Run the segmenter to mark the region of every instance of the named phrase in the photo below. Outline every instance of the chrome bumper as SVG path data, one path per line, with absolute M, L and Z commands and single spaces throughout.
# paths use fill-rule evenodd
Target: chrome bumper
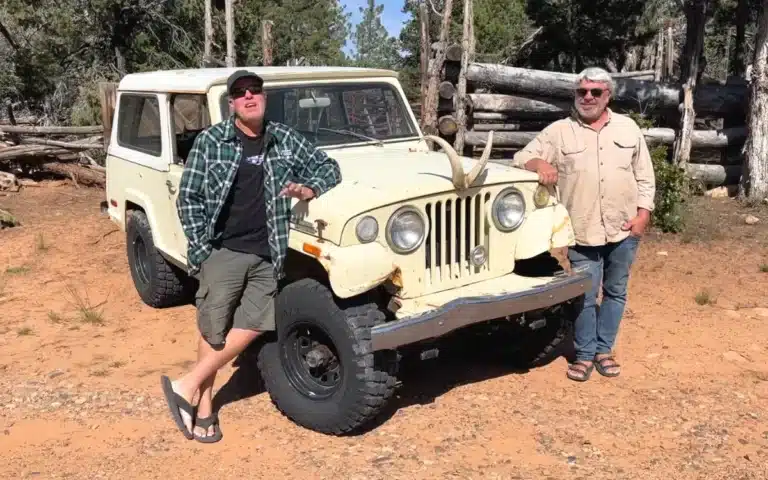
M 457 299 L 437 309 L 420 315 L 400 319 L 374 327 L 371 333 L 373 351 L 394 348 L 441 336 L 453 330 L 474 324 L 556 305 L 582 295 L 591 288 L 591 278 L 587 271 L 573 272 L 571 275 L 560 277 L 548 283 L 532 289 L 503 295 L 467 297 Z

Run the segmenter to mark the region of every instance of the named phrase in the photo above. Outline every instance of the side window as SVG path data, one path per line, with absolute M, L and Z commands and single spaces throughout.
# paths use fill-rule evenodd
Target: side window
M 174 131 L 176 135 L 192 130 L 201 130 L 211 125 L 207 102 L 205 95 L 199 94 L 175 94 L 171 100 L 171 109 L 174 126 Z
M 195 139 L 200 132 L 211 124 L 206 95 L 197 94 L 174 94 L 171 99 L 170 104 L 175 140 L 175 155 L 174 162 L 184 164 L 194 144 Z
M 159 103 L 156 96 L 132 94 L 124 94 L 120 96 L 117 141 L 121 146 L 159 157 L 162 153 L 161 126 Z

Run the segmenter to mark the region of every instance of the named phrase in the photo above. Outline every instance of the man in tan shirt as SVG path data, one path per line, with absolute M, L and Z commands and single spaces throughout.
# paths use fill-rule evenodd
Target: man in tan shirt
M 577 381 L 586 381 L 595 367 L 602 375 L 610 377 L 619 375 L 619 366 L 611 355 L 626 302 L 629 271 L 635 257 L 640 237 L 644 234 L 654 208 L 655 178 L 651 159 L 642 131 L 630 117 L 613 112 L 607 107 L 614 89 L 612 78 L 605 70 L 590 67 L 579 75 L 575 88 L 574 110 L 571 117 L 553 122 L 514 157 L 513 165 L 539 173 L 540 183 L 548 185 L 557 184 L 561 200 L 568 210 L 573 223 L 577 245 L 569 250 L 569 259 L 574 266 L 587 264 L 593 279 L 592 290 L 587 293 L 583 309 L 575 320 L 575 339 L 576 361 L 569 365 L 568 377 Z M 603 296 L 602 304 L 597 308 L 596 301 L 601 281 Z

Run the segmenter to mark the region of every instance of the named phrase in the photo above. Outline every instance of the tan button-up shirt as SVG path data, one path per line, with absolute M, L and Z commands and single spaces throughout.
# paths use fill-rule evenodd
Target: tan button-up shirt
M 630 117 L 612 112 L 609 108 L 609 120 L 601 130 L 597 132 L 573 116 L 550 124 L 533 140 L 514 156 L 513 165 L 522 168 L 531 159 L 540 158 L 556 166 L 558 173 L 558 188 L 561 201 L 569 212 L 574 227 L 577 245 L 597 246 L 619 241 L 627 237 L 630 232 L 622 230 L 622 225 L 637 215 L 637 210 L 641 207 L 650 211 L 654 210 L 655 180 L 652 162 L 642 131 Z

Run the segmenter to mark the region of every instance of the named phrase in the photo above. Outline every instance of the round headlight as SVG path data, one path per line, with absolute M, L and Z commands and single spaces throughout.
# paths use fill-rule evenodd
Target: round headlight
M 356 236 L 361 243 L 369 243 L 376 239 L 378 232 L 378 222 L 374 217 L 366 216 L 361 219 L 357 224 L 356 229 Z
M 418 210 L 412 207 L 403 207 L 394 213 L 388 222 L 386 235 L 389 246 L 398 253 L 408 253 L 418 248 L 426 236 L 426 226 L 424 221 Z
M 533 197 L 534 205 L 538 208 L 542 208 L 546 206 L 549 202 L 550 198 L 550 191 L 548 187 L 540 184 L 537 188 L 535 192 Z
M 521 225 L 524 219 L 525 211 L 525 202 L 523 196 L 517 189 L 511 188 L 501 192 L 494 201 L 492 212 L 493 220 L 499 230 L 506 231 L 513 231 Z

